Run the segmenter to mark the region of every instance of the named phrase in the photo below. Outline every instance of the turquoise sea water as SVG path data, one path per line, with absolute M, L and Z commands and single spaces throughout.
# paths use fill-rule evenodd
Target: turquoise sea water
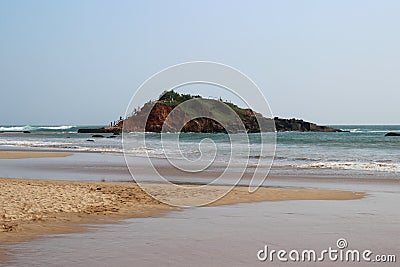
M 288 132 L 278 134 L 278 141 L 277 158 L 302 168 L 315 168 L 340 169 L 373 171 L 399 173 L 400 169 L 400 138 L 394 137 L 385 137 L 386 132 L 400 132 L 400 126 L 342 126 L 338 125 L 333 127 L 349 131 L 342 133 L 310 133 Z
M 373 174 L 400 178 L 400 137 L 384 137 L 386 132 L 400 132 L 400 125 L 378 126 L 336 125 L 332 127 L 350 131 L 342 133 L 283 132 L 277 134 L 277 143 L 273 166 L 277 170 L 273 172 L 279 174 L 279 169 L 283 173 L 289 170 L 319 172 L 329 174 L 338 172 L 342 173 Z M 0 126 L 0 131 L 7 131 L 0 134 L 0 149 L 33 149 L 108 152 L 123 153 L 121 135 L 110 139 L 111 134 L 104 134 L 105 138 L 93 138 L 91 134 L 77 134 L 77 128 L 90 127 L 96 128 L 101 126 Z M 259 154 L 260 140 L 258 134 L 250 135 L 250 152 L 248 152 L 249 145 L 245 143 L 234 144 L 234 152 L 231 156 L 232 147 L 228 136 L 224 134 L 208 134 L 182 133 L 179 137 L 179 148 L 177 145 L 174 133 L 163 137 L 164 145 L 160 146 L 160 134 L 150 133 L 146 135 L 146 146 L 131 147 L 130 152 L 138 156 L 162 157 L 169 156 L 184 156 L 191 160 L 196 160 L 201 154 L 216 153 L 216 160 L 226 160 L 232 156 L 233 160 L 237 162 L 249 159 L 249 164 L 256 163 L 259 158 L 264 156 Z M 140 133 L 131 133 L 130 138 L 140 138 Z M 12 132 L 8 131 L 30 131 L 30 133 Z M 207 142 L 214 145 L 207 146 Z

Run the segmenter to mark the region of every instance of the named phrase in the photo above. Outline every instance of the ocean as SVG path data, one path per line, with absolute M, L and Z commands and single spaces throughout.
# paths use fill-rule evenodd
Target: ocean
M 276 134 L 276 151 L 271 172 L 273 174 L 292 175 L 290 174 L 303 175 L 315 174 L 317 175 L 364 176 L 385 177 L 396 179 L 400 178 L 400 137 L 384 137 L 386 132 L 400 132 L 400 125 L 379 125 L 375 126 L 345 125 L 332 125 L 331 127 L 338 128 L 350 132 L 334 133 L 304 132 L 281 132 Z M 256 134 L 250 134 L 250 152 L 248 143 L 235 144 L 233 153 L 230 139 L 224 134 L 180 133 L 178 147 L 175 134 L 164 134 L 162 147 L 160 134 L 152 133 L 146 133 L 146 146 L 131 147 L 129 152 L 136 156 L 162 158 L 167 157 L 185 157 L 194 162 L 200 157 L 208 154 L 219 162 L 229 159 L 237 162 L 249 160 L 249 165 L 256 164 L 258 159 L 265 156 L 259 153 L 260 141 Z M 59 126 L 0 126 L 0 150 L 16 150 L 20 149 L 115 153 L 123 153 L 122 137 L 104 133 L 105 138 L 93 138 L 91 134 L 76 133 L 79 128 L 96 128 L 103 127 L 98 125 L 82 126 L 61 125 Z M 129 137 L 134 140 L 142 137 L 143 133 L 130 133 Z M 23 133 L 19 131 L 28 131 L 31 133 Z

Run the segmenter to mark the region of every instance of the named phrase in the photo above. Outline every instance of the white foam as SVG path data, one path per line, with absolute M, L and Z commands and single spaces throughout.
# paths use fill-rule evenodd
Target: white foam
M 354 170 L 370 171 L 385 172 L 400 172 L 400 164 L 391 163 L 373 162 L 316 162 L 318 163 L 305 164 L 297 166 L 299 168 L 310 168 L 331 169 Z
M 56 147 L 66 145 L 73 145 L 70 143 L 50 142 L 48 141 L 36 141 L 8 140 L 0 140 L 0 145 L 18 146 L 27 147 Z
M 75 126 L 40 126 L 36 128 L 42 129 L 53 130 L 65 130 L 70 129 L 74 127 L 77 127 Z
M 2 126 L 0 127 L 0 131 L 28 131 L 47 130 L 67 130 L 76 127 L 76 126 L 65 125 L 61 126 L 33 126 L 28 125 L 24 126 Z
M 350 131 L 352 133 L 386 133 L 391 131 L 393 130 L 373 130 L 357 129 L 349 129 L 351 130 L 347 130 Z M 342 129 L 345 130 L 347 129 Z
M 17 126 L 15 127 L 0 127 L 0 131 L 24 131 L 26 126 Z

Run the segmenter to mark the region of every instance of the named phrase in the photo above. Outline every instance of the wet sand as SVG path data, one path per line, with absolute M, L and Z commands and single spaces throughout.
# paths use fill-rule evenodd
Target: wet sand
M 44 158 L 61 157 L 65 157 L 70 156 L 73 154 L 71 153 L 51 152 L 21 151 L 0 151 L 0 159 L 16 159 L 37 158 Z
M 43 234 L 79 232 L 81 224 L 92 223 L 101 223 L 111 219 L 140 217 L 157 216 L 173 208 L 154 199 L 141 190 L 135 183 L 123 182 L 81 182 L 0 178 L 0 202 L 4 205 L 0 211 L 0 243 L 23 241 L 29 240 Z M 318 190 L 286 188 L 261 188 L 251 195 L 246 187 L 237 187 L 221 199 L 208 206 L 214 206 L 253 202 L 295 200 L 348 200 L 359 199 L 365 196 L 365 193 L 348 191 L 332 190 Z M 184 198 L 189 197 L 167 185 L 152 185 L 156 187 L 163 187 L 164 192 L 172 194 L 177 198 Z M 209 190 L 208 194 L 218 194 L 226 189 L 222 186 L 214 186 Z

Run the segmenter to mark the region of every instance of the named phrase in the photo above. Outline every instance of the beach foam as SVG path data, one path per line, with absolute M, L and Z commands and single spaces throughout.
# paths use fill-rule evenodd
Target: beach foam
M 302 168 L 313 168 L 330 169 L 353 170 L 369 171 L 388 172 L 400 172 L 400 164 L 393 163 L 371 162 L 316 162 L 318 163 L 304 164 L 295 167 Z

